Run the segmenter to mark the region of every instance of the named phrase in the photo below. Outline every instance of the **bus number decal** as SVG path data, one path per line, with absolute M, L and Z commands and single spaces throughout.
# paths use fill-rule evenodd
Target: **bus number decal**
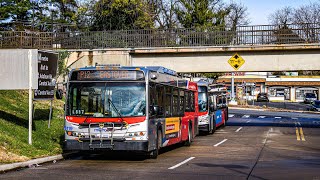
M 72 114 L 75 115 L 83 115 L 85 111 L 82 109 L 74 109 L 76 110 L 72 110 Z

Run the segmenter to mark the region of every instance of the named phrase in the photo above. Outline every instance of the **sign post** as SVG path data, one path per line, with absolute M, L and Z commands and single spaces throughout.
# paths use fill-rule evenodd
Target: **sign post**
M 28 52 L 29 68 L 29 119 L 28 128 L 29 130 L 28 135 L 29 133 L 28 137 L 28 141 L 31 146 L 32 142 L 32 127 L 33 111 L 33 101 L 32 97 L 33 93 L 32 88 L 32 82 L 33 78 L 32 73 L 33 73 L 32 64 L 32 53 L 30 49 Z

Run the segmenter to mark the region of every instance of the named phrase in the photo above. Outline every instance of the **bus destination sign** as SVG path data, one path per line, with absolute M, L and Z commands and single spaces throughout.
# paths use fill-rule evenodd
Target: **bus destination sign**
M 72 73 L 71 80 L 86 81 L 97 81 L 102 80 L 100 81 L 111 80 L 143 80 L 144 78 L 143 72 L 139 71 L 118 70 L 85 70 L 81 71 L 75 71 Z

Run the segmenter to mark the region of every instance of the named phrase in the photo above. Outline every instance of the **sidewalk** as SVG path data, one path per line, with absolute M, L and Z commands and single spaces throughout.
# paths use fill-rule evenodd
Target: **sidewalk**
M 58 160 L 64 159 L 64 157 L 65 155 L 60 154 L 58 155 L 52 156 L 41 158 L 31 160 L 23 162 L 14 163 L 10 164 L 6 164 L 0 165 L 0 173 L 4 173 L 3 172 L 19 168 L 28 167 L 35 167 L 39 166 L 39 164 L 52 161 L 54 163 Z

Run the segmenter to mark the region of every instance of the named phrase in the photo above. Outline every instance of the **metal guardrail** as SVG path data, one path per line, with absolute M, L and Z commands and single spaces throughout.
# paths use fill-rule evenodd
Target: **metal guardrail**
M 92 49 L 144 47 L 175 47 L 198 46 L 224 46 L 247 45 L 267 45 L 271 44 L 320 43 L 320 24 L 292 24 L 290 25 L 271 25 L 249 26 L 239 26 L 235 29 L 225 28 L 187 29 L 169 29 L 163 30 L 159 29 L 139 30 L 98 31 L 90 32 L 73 32 L 63 33 L 41 32 L 16 32 L 0 31 L 0 48 L 27 48 L 50 49 Z

